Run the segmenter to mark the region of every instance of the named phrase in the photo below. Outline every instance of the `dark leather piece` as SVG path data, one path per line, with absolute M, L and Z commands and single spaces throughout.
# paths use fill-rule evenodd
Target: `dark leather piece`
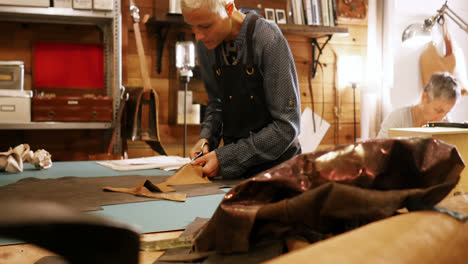
M 127 188 L 136 186 L 143 181 L 149 180 L 154 184 L 162 183 L 169 178 L 166 176 L 152 176 L 130 175 L 122 176 L 86 177 L 64 177 L 57 179 L 49 179 L 27 178 L 21 180 L 15 183 L 0 187 L 0 201 L 7 198 L 22 199 L 32 199 L 54 201 L 74 208 L 81 211 L 87 211 L 102 210 L 101 205 L 107 205 L 151 201 L 156 199 L 131 195 L 125 193 L 107 192 L 102 190 L 102 187 L 109 186 L 117 188 Z M 195 184 L 174 186 L 176 192 L 185 194 L 189 197 L 216 194 L 224 194 L 222 187 L 231 187 L 239 183 L 240 180 L 222 180 L 207 184 Z
M 257 244 L 251 251 L 246 253 L 229 255 L 217 254 L 213 251 L 207 252 L 193 252 L 191 248 L 179 248 L 169 249 L 159 258 L 153 264 L 170 264 L 197 263 L 209 264 L 214 263 L 236 263 L 249 264 L 260 263 L 278 256 L 283 252 L 283 242 L 279 240 L 267 240 Z M 181 235 L 181 237 L 186 236 L 193 236 L 197 234 L 203 226 L 205 226 L 209 219 L 205 218 L 196 218 L 185 230 Z
M 0 205 L 1 216 L 0 221 L 0 236 L 18 239 L 37 245 L 64 257 L 70 264 L 95 263 L 138 264 L 139 242 L 139 233 L 130 226 L 90 214 L 85 214 L 51 202 L 35 201 L 22 201 L 4 200 Z
M 417 199 L 428 205 L 435 205 L 445 197 L 457 183 L 465 165 L 456 148 L 436 139 L 430 138 L 401 138 L 397 139 L 372 140 L 336 147 L 332 149 L 299 155 L 283 163 L 239 184 L 229 192 L 219 206 L 208 224 L 195 239 L 194 246 L 197 251 L 216 251 L 222 253 L 247 252 L 251 246 L 265 238 L 284 238 L 293 235 L 316 240 L 361 226 L 367 223 L 394 215 L 397 209 L 406 207 L 407 198 Z
M 177 264 L 192 263 L 213 264 L 217 264 L 221 263 L 226 264 L 259 264 L 277 257 L 283 253 L 283 241 L 277 240 L 272 241 L 268 240 L 257 244 L 248 252 L 244 253 L 227 255 L 221 254 L 217 254 L 213 251 L 207 252 L 193 252 L 188 248 L 171 249 L 167 251 L 167 253 L 160 257 L 154 264 Z

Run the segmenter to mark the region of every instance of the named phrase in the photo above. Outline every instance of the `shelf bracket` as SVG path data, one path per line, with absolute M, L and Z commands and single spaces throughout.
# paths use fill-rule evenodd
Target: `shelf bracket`
M 156 23 L 154 22 L 154 18 L 150 18 L 146 24 L 146 25 L 151 27 L 156 36 L 156 46 L 157 50 L 156 59 L 156 70 L 158 74 L 160 74 L 162 70 L 162 59 L 164 47 L 165 42 L 169 31 L 171 26 L 169 23 Z
M 156 62 L 157 62 L 156 69 L 157 73 L 160 74 L 162 70 L 162 58 L 164 47 L 165 41 L 167 37 L 170 27 L 171 26 L 167 24 L 165 25 L 157 26 L 156 31 L 156 38 L 157 44 L 156 42 L 157 47 Z
M 317 69 L 319 62 L 319 60 L 323 50 L 333 35 L 331 33 L 330 35 L 326 35 L 327 39 L 323 44 L 321 47 L 319 45 L 317 41 L 317 38 L 312 38 L 312 70 L 311 74 L 312 78 L 315 78 L 316 76 Z

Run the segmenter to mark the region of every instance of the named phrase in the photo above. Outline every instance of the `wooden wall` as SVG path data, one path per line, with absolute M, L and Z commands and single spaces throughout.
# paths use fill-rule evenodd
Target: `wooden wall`
M 322 116 L 322 108 L 324 119 L 331 125 L 321 144 L 320 149 L 335 145 L 353 142 L 353 95 L 351 86 L 339 91 L 336 86 L 336 66 L 337 56 L 348 55 L 361 55 L 364 62 L 366 58 L 367 32 L 367 19 L 352 19 L 339 18 L 339 26 L 349 28 L 349 36 L 334 36 L 323 51 L 320 61 L 322 66 L 317 71 L 316 78 L 310 78 L 313 94 L 315 112 Z M 163 99 L 161 103 L 160 125 L 163 143 L 167 146 L 171 154 L 181 155 L 182 151 L 181 145 L 183 141 L 183 127 L 171 124 L 170 117 L 174 109 L 171 104 L 175 103 L 171 95 L 175 85 L 174 76 L 171 72 L 175 69 L 173 62 L 173 48 L 179 32 L 185 32 L 186 37 L 190 38 L 190 30 L 185 27 L 173 25 L 170 30 L 165 45 L 162 61 L 162 71 L 159 75 L 155 70 L 156 50 L 156 38 L 152 28 L 141 25 L 147 60 L 151 62 L 151 76 L 153 85 Z M 312 58 L 312 47 L 310 39 L 303 37 L 286 33 L 285 36 L 288 40 L 295 59 L 301 93 L 302 110 L 307 106 L 312 107 L 312 102 L 309 90 L 309 78 L 311 70 Z M 122 2 L 124 18 L 126 17 L 128 33 L 128 45 L 124 52 L 124 84 L 133 85 L 141 85 L 141 81 L 132 25 L 127 11 L 128 3 Z M 140 14 L 143 18 L 145 15 L 152 16 L 156 13 L 166 13 L 168 9 L 166 0 L 140 0 L 136 2 L 140 9 Z M 277 8 L 286 9 L 286 0 L 262 0 L 258 1 L 248 0 L 235 0 L 237 7 Z M 356 101 L 357 139 L 360 134 L 360 91 L 359 86 L 356 90 Z M 194 143 L 198 136 L 199 126 L 189 126 L 188 143 Z M 198 91 L 199 87 L 191 83 L 189 87 Z M 317 40 L 321 46 L 326 38 L 321 38 Z M 138 144 L 138 151 L 143 151 L 144 145 Z M 129 150 L 136 148 L 134 144 L 130 143 Z M 132 151 L 135 155 L 139 154 Z
M 356 55 L 361 55 L 363 63 L 366 61 L 367 39 L 367 20 L 351 20 L 339 19 L 339 26 L 348 28 L 349 32 L 347 36 L 334 35 L 326 46 L 319 60 L 322 66 L 317 69 L 316 77 L 311 80 L 313 95 L 313 99 L 315 112 L 324 118 L 331 125 L 320 145 L 321 148 L 353 142 L 354 137 L 353 106 L 353 91 L 351 85 L 341 89 L 337 87 L 337 59 L 339 56 Z M 307 40 L 285 34 L 293 51 L 300 84 L 302 108 L 308 107 L 312 107 L 312 102 L 308 86 L 308 72 L 310 72 L 311 64 L 312 50 L 311 43 Z M 360 138 L 360 87 L 358 86 L 355 91 L 356 109 L 356 137 Z M 325 37 L 318 40 L 320 46 L 325 41 Z
M 365 62 L 366 51 L 367 19 L 347 21 L 340 18 L 340 27 L 348 27 L 350 34 L 346 36 L 334 36 L 324 50 L 320 60 L 322 67 L 311 81 L 313 92 L 315 111 L 322 116 L 322 106 L 324 110 L 323 117 L 331 126 L 320 146 L 322 148 L 353 141 L 353 115 L 352 90 L 349 86 L 339 93 L 335 85 L 337 56 L 346 55 L 362 55 Z M 183 126 L 173 124 L 170 117 L 173 113 L 174 95 L 173 91 L 177 85 L 174 76 L 173 48 L 179 32 L 185 32 L 186 38 L 191 38 L 190 28 L 182 26 L 171 26 L 163 52 L 161 73 L 156 72 L 156 37 L 154 28 L 140 23 L 145 53 L 153 88 L 157 91 L 160 97 L 160 130 L 161 141 L 171 155 L 182 155 L 183 133 Z M 28 24 L 12 22 L 1 22 L 2 33 L 0 37 L 0 60 L 25 60 L 26 89 L 31 88 L 32 43 L 37 40 L 66 41 L 89 43 L 102 42 L 102 36 L 97 28 L 88 26 L 74 26 L 47 24 Z M 52 153 L 54 160 L 74 160 L 85 159 L 88 154 L 105 151 L 109 139 L 110 131 L 96 130 L 40 130 L 0 130 L 0 152 L 21 143 L 29 143 L 33 150 L 43 148 Z M 128 0 L 122 0 L 122 40 L 123 86 L 142 86 L 132 21 L 128 11 Z M 311 40 L 300 36 L 285 34 L 295 58 L 301 93 L 302 108 L 310 106 L 312 102 L 308 86 L 312 59 L 312 51 Z M 136 0 L 143 20 L 157 13 L 166 13 L 168 9 L 168 0 Z M 254 0 L 236 0 L 236 7 L 282 8 L 286 10 L 286 0 L 259 0 L 260 6 Z M 129 157 L 147 156 L 156 154 L 144 142 L 129 142 Z M 188 125 L 188 143 L 187 152 L 198 137 L 199 126 Z M 356 91 L 357 109 L 357 130 L 359 138 L 359 111 L 359 87 Z M 191 84 L 200 97 L 203 90 L 199 84 Z M 334 109 L 339 105 L 341 113 L 338 117 Z M 323 43 L 323 37 L 318 43 Z

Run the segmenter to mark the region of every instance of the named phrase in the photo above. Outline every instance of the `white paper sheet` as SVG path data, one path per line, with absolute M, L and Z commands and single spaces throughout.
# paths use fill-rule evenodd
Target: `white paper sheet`
M 330 124 L 324 120 L 318 115 L 314 113 L 316 129 L 314 133 L 314 129 L 312 117 L 312 110 L 308 107 L 306 107 L 303 112 L 301 116 L 301 129 L 300 133 L 298 137 L 302 149 L 302 153 L 307 153 L 315 151 L 317 147 L 320 143 L 325 135 L 327 131 L 330 126 Z
M 97 164 L 119 171 L 144 170 L 149 169 L 156 169 L 173 170 L 177 169 L 190 162 L 190 158 L 184 158 L 177 156 L 154 156 L 150 157 L 121 160 L 103 161 L 98 161 Z

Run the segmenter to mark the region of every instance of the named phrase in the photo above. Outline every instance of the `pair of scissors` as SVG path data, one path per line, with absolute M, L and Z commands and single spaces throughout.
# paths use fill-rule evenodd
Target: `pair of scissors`
M 190 160 L 193 161 L 198 158 L 202 156 L 203 156 L 203 151 L 204 147 L 207 143 L 208 142 L 204 142 L 201 146 L 201 151 L 192 159 Z

